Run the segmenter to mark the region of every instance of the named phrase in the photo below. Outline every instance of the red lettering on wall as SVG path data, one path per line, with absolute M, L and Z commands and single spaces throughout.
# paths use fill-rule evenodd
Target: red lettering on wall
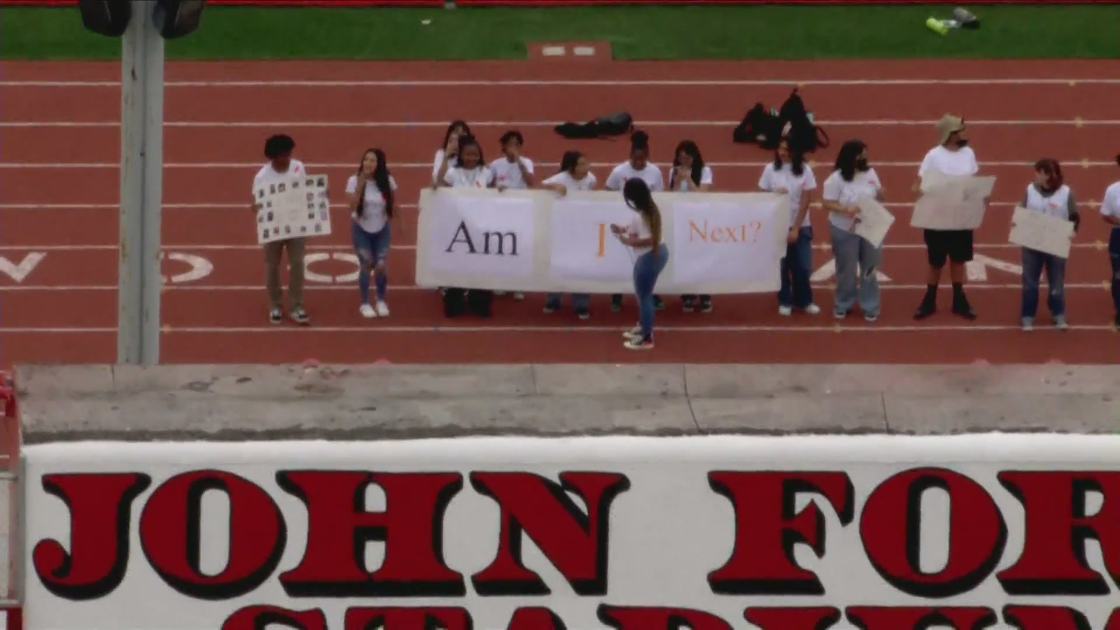
M 997 577 L 1007 592 L 1013 595 L 1103 595 L 1110 592 L 1109 584 L 1086 562 L 1086 541 L 1096 539 L 1101 547 L 1105 567 L 1114 584 L 1120 585 L 1120 473 L 1112 471 L 1006 471 L 998 475 L 999 482 L 1020 501 L 1025 511 L 1025 542 L 1022 554 L 1014 565 L 998 573 Z M 1102 508 L 1091 516 L 1087 514 L 1087 497 L 1091 490 L 1103 494 Z
M 822 496 L 838 514 L 842 524 L 847 525 L 853 519 L 854 491 L 848 475 L 842 472 L 795 472 L 791 471 L 735 472 L 709 472 L 709 484 L 716 492 L 730 499 L 735 513 L 735 542 L 731 557 L 725 565 L 709 574 L 708 580 L 713 593 L 728 595 L 823 595 L 824 588 L 814 573 L 799 566 L 794 562 L 793 549 L 796 543 L 807 543 L 819 558 L 824 555 L 826 534 L 823 514 L 814 502 L 799 512 L 794 511 L 797 494 L 812 493 Z
M 597 613 L 600 621 L 615 630 L 680 630 L 685 627 L 691 630 L 733 630 L 729 623 L 717 616 L 707 612 L 692 609 L 665 607 L 633 607 L 611 606 L 603 604 L 599 606 Z
M 1021 630 L 1092 630 L 1093 626 L 1087 618 L 1080 612 L 1064 607 L 1030 606 L 1014 605 L 1005 607 L 1003 613 L 1006 622 Z M 1114 609 L 1103 630 L 1120 630 L 1120 609 Z
M 774 608 L 753 607 L 744 611 L 744 616 L 746 620 L 763 630 L 827 630 L 840 621 L 842 614 L 839 609 L 831 607 Z
M 521 556 L 522 535 L 528 536 L 566 579 L 577 594 L 584 596 L 607 594 L 610 505 L 614 499 L 629 487 L 629 480 L 622 474 L 591 472 L 564 472 L 559 475 L 560 485 L 533 473 L 511 472 L 475 472 L 470 475 L 472 486 L 480 493 L 493 499 L 501 508 L 501 530 L 497 555 L 490 565 L 471 578 L 475 588 L 480 595 L 545 595 L 551 592 L 538 575 L 524 566 Z M 588 507 L 586 515 L 564 491 L 578 495 Z
M 562 619 L 549 609 L 542 607 L 522 607 L 515 611 L 506 630 L 568 630 Z
M 454 597 L 466 594 L 462 575 L 447 567 L 442 554 L 443 519 L 448 503 L 462 487 L 462 477 L 456 473 L 374 473 L 359 471 L 282 471 L 276 474 L 279 487 L 302 500 L 308 512 L 308 539 L 305 553 L 298 566 L 280 575 L 279 579 L 286 593 L 295 597 Z M 384 542 L 384 560 L 381 567 L 371 573 L 364 565 L 364 545 L 372 541 Z M 382 487 L 386 497 L 386 511 L 370 512 L 365 509 L 365 493 L 370 483 Z
M 345 613 L 344 630 L 472 630 L 472 620 L 468 612 L 462 608 L 418 607 L 379 607 L 375 608 L 351 608 Z
M 262 630 L 276 626 L 281 626 L 297 630 L 327 630 L 327 623 L 323 612 L 319 609 L 295 611 L 275 606 L 263 605 L 256 605 L 242 608 L 226 619 L 220 630 Z
M 860 534 L 868 559 L 882 578 L 903 593 L 926 598 L 947 598 L 970 591 L 987 578 L 999 562 L 1007 539 L 1007 529 L 997 505 L 985 489 L 971 478 L 946 469 L 924 468 L 905 471 L 888 478 L 871 492 L 861 514 Z M 919 566 L 920 551 L 921 499 L 924 491 L 941 487 L 950 497 L 949 555 L 946 567 L 935 573 L 924 573 Z
M 147 501 L 139 521 L 139 535 L 141 546 L 151 566 L 171 588 L 189 597 L 208 600 L 230 599 L 250 593 L 268 579 L 280 561 L 286 542 L 286 529 L 282 513 L 269 494 L 251 482 L 235 474 L 216 470 L 201 470 L 181 474 L 171 478 L 158 487 Z M 201 533 L 201 502 L 204 492 L 216 490 L 226 494 L 229 502 L 229 555 L 226 567 L 216 576 L 203 575 L 200 565 Z
M 32 552 L 32 562 L 36 574 L 46 589 L 57 597 L 73 600 L 88 600 L 103 597 L 118 587 L 124 577 L 129 558 L 131 510 L 132 502 L 152 483 L 149 476 L 138 473 L 113 474 L 72 474 L 46 475 L 41 479 L 44 491 L 59 498 L 68 508 L 71 520 L 69 554 L 59 541 L 49 539 L 38 541 Z
M 998 619 L 993 609 L 978 607 L 867 607 L 851 607 L 846 610 L 849 621 L 861 630 L 920 630 L 933 625 L 950 626 L 956 630 L 982 630 L 996 624 Z

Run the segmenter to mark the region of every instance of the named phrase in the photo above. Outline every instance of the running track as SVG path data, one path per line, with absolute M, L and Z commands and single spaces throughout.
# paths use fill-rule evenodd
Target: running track
M 167 283 L 163 301 L 162 360 L 175 363 L 296 362 L 312 357 L 331 362 L 753 362 L 1012 363 L 1115 363 L 1116 349 L 1108 290 L 1107 231 L 1091 203 L 1117 178 L 1117 62 L 819 62 L 546 64 L 512 63 L 181 63 L 167 67 L 163 237 L 168 277 L 188 273 L 193 255 L 213 266 L 205 278 Z M 828 314 L 832 300 L 826 268 L 818 274 L 817 299 L 825 314 L 780 318 L 772 295 L 716 297 L 714 314 L 681 314 L 675 299 L 659 317 L 658 350 L 637 354 L 621 349 L 618 331 L 636 319 L 633 303 L 616 315 L 597 297 L 589 323 L 565 313 L 543 315 L 543 295 L 520 303 L 500 299 L 493 320 L 445 321 L 436 294 L 413 287 L 416 199 L 449 119 L 470 120 L 491 159 L 501 132 L 514 125 L 522 129 L 540 174 L 553 172 L 563 148 L 576 145 L 590 155 L 601 182 L 628 151 L 626 141 L 563 142 L 550 125 L 627 108 L 651 134 L 654 162 L 665 165 L 680 138 L 697 140 L 722 190 L 752 190 L 768 154 L 729 142 L 731 127 L 756 100 L 776 107 L 796 84 L 834 140 L 817 158 L 816 175 L 822 184 L 839 143 L 854 136 L 866 140 L 899 221 L 886 242 L 883 316 L 873 325 L 853 317 L 838 325 Z M 111 64 L 6 63 L 0 81 L 0 256 L 0 363 L 115 361 L 119 135 L 119 66 Z M 335 235 L 311 243 L 320 282 L 310 282 L 306 301 L 315 325 L 306 329 L 266 324 L 262 257 L 255 243 L 246 196 L 266 135 L 285 131 L 296 137 L 298 157 L 334 178 L 335 195 L 367 146 L 385 148 L 400 188 L 407 233 L 394 233 L 390 283 L 391 319 L 366 321 L 359 316 L 352 272 L 345 208 L 334 209 Z M 924 252 L 919 231 L 909 228 L 910 186 L 924 152 L 935 143 L 933 122 L 948 110 L 965 114 L 983 170 L 999 177 L 994 205 L 976 239 L 985 279 L 972 283 L 970 296 L 981 319 L 971 324 L 948 314 L 949 291 L 941 293 L 943 312 L 920 324 L 910 318 L 924 288 Z M 1034 334 L 1018 331 L 1018 251 L 1006 244 L 1010 213 L 1032 174 L 1027 164 L 1044 155 L 1061 159 L 1086 216 L 1067 274 L 1068 307 L 1073 331 L 1050 331 L 1044 305 Z M 828 263 L 826 216 L 817 209 L 815 269 Z

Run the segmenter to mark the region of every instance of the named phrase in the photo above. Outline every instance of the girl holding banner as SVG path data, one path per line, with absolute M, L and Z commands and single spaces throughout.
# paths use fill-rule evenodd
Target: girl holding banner
M 1032 330 L 1039 303 L 1039 291 L 1041 275 L 1045 267 L 1048 286 L 1047 304 L 1053 318 L 1054 326 L 1060 330 L 1068 329 L 1065 310 L 1064 283 L 1066 260 L 1056 255 L 1023 246 L 1022 251 L 1022 288 L 1021 323 L 1024 331 Z M 1069 186 L 1065 185 L 1060 165 L 1055 159 L 1042 159 L 1035 163 L 1035 181 L 1028 186 L 1023 201 L 1023 208 L 1072 222 L 1076 231 L 1080 221 L 1074 196 Z
M 833 312 L 835 319 L 843 319 L 847 317 L 857 299 L 866 321 L 873 322 L 879 318 L 881 302 L 877 273 L 883 251 L 852 231 L 859 213 L 859 199 L 867 196 L 882 200 L 882 187 L 878 175 L 868 162 L 866 144 L 859 140 L 850 140 L 841 147 L 835 163 L 835 170 L 823 185 L 823 204 L 830 213 L 829 217 L 836 272 L 835 304 Z
M 635 131 L 631 136 L 631 145 L 629 159 L 615 167 L 605 182 L 605 190 L 622 191 L 625 184 L 632 179 L 639 179 L 643 181 L 651 192 L 661 192 L 665 189 L 663 176 L 659 167 L 649 161 L 650 148 L 648 134 L 642 131 Z M 611 310 L 615 312 L 621 311 L 622 303 L 622 294 L 612 294 Z M 654 296 L 655 305 L 659 310 L 664 308 L 664 304 L 658 296 Z
M 712 169 L 704 164 L 704 160 L 696 143 L 690 140 L 684 140 L 677 146 L 673 163 L 670 173 L 669 190 L 675 192 L 706 192 L 711 189 L 713 182 L 713 176 Z M 685 313 L 694 312 L 697 295 L 683 295 L 682 300 L 682 308 Z M 699 295 L 700 310 L 705 313 L 710 313 L 712 309 L 711 295 Z
M 590 171 L 590 162 L 580 151 L 568 151 L 563 154 L 559 172 L 541 183 L 541 187 L 556 192 L 559 196 L 564 196 L 571 191 L 592 191 L 597 183 L 596 177 Z M 587 320 L 590 316 L 589 307 L 591 295 L 587 294 L 572 294 L 571 299 L 573 308 L 580 320 Z M 552 293 L 547 296 L 544 312 L 548 314 L 556 312 L 561 306 L 562 295 L 558 293 Z
M 654 291 L 658 277 L 665 267 L 669 257 L 669 251 L 666 244 L 662 242 L 662 228 L 660 211 L 654 201 L 649 187 L 642 179 L 629 179 L 624 186 L 623 194 L 628 206 L 635 211 L 636 215 L 628 227 L 611 225 L 612 231 L 622 243 L 631 247 L 636 255 L 633 274 L 634 289 L 639 303 L 639 325 L 633 329 L 624 333 L 625 347 L 632 350 L 650 350 L 654 349 L 653 330 L 656 307 L 654 301 Z
M 766 166 L 759 182 L 761 190 L 790 196 L 791 221 L 787 241 L 787 253 L 780 266 L 781 286 L 779 294 L 779 315 L 790 316 L 796 307 L 814 316 L 821 311 L 814 303 L 810 281 L 811 274 L 813 233 L 809 211 L 813 193 L 818 184 L 811 169 L 805 162 L 804 155 L 799 151 L 791 151 L 788 141 L 783 137 L 776 151 L 774 161 Z

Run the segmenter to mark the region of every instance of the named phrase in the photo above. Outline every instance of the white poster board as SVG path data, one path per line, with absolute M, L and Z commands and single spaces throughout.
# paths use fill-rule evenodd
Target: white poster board
M 1073 222 L 1047 214 L 1016 206 L 1012 219 L 1012 227 L 1009 237 L 1009 243 L 1025 247 L 1065 259 L 1069 257 L 1074 236 L 1074 226 Z
M 258 186 L 255 191 L 255 201 L 258 243 L 262 244 L 294 238 L 303 238 L 329 235 L 331 231 L 329 181 L 326 175 L 308 175 L 291 177 Z
M 880 203 L 872 197 L 860 197 L 859 204 L 860 211 L 856 218 L 853 231 L 867 241 L 876 248 L 881 246 L 888 232 L 895 221 L 895 217 Z
M 950 176 L 932 170 L 922 178 L 922 195 L 916 203 L 911 222 L 912 227 L 934 230 L 975 230 L 981 225 L 986 209 L 985 199 L 990 198 L 996 181 L 996 177 Z

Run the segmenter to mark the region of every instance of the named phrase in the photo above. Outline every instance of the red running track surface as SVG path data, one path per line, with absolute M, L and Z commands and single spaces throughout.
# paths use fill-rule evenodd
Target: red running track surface
M 1108 287 L 1107 229 L 1092 204 L 1116 178 L 1118 82 L 1115 62 L 819 62 L 619 63 L 597 66 L 508 62 L 462 63 L 172 63 L 167 68 L 163 237 L 165 245 L 162 356 L 163 362 L 295 362 L 312 357 L 331 362 L 718 362 L 1037 363 L 1115 363 L 1118 357 Z M 822 183 L 838 145 L 850 137 L 865 139 L 887 189 L 889 207 L 901 218 L 885 249 L 882 318 L 876 323 L 832 320 L 826 216 L 816 209 L 816 300 L 826 313 L 781 318 L 772 295 L 717 297 L 713 314 L 682 314 L 674 298 L 658 317 L 658 350 L 634 355 L 621 347 L 619 331 L 637 318 L 632 301 L 616 315 L 597 297 L 591 321 L 581 322 L 569 313 L 542 314 L 543 296 L 531 295 L 523 302 L 499 299 L 494 319 L 445 321 L 436 294 L 413 286 L 417 190 L 430 178 L 431 160 L 450 118 L 466 118 L 491 154 L 505 129 L 519 127 L 540 174 L 553 172 L 563 149 L 576 146 L 590 155 L 600 180 L 628 153 L 626 141 L 565 142 L 550 130 L 553 124 L 626 108 L 651 133 L 654 161 L 665 165 L 679 139 L 697 140 L 721 190 L 753 190 L 768 154 L 730 142 L 730 129 L 756 100 L 777 106 L 796 84 L 834 141 L 816 157 L 815 172 Z M 6 63 L 4 117 L 0 124 L 0 365 L 35 362 L 112 362 L 115 358 L 119 120 L 119 65 L 36 63 Z M 401 190 L 404 231 L 396 231 L 391 259 L 390 319 L 369 321 L 359 317 L 344 207 L 334 208 L 335 235 L 312 242 L 308 302 L 313 327 L 271 326 L 264 319 L 263 263 L 246 206 L 265 136 L 284 131 L 296 137 L 298 158 L 341 182 L 369 145 L 386 149 Z M 944 312 L 920 324 L 910 317 L 924 290 L 924 252 L 919 231 L 907 227 L 917 164 L 935 141 L 932 123 L 948 110 L 965 115 L 984 171 L 999 177 L 993 207 L 976 238 L 979 260 L 969 294 L 981 318 L 971 324 Z M 1073 331 L 1049 331 L 1043 305 L 1038 330 L 1028 335 L 1018 330 L 1018 250 L 1006 244 L 1010 213 L 1032 175 L 1029 164 L 1043 155 L 1061 159 L 1086 217 L 1068 269 L 1067 300 Z

